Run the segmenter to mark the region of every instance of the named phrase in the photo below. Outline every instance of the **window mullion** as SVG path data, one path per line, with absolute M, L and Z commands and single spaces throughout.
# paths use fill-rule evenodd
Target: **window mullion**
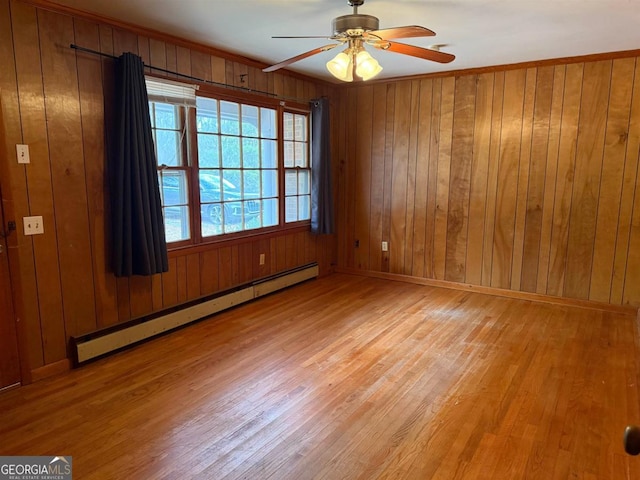
M 277 140 L 278 152 L 277 156 L 278 160 L 278 181 L 279 185 L 278 192 L 279 218 L 278 225 L 282 227 L 285 223 L 285 176 L 284 153 L 284 108 L 279 105 L 277 112 L 278 112 L 277 117 Z
M 197 139 L 196 124 L 196 112 L 195 108 L 187 108 L 183 109 L 185 134 L 186 144 L 184 150 L 186 152 L 185 163 L 189 172 L 190 190 L 190 216 L 192 224 L 192 231 L 194 243 L 200 243 L 202 239 L 200 215 L 200 201 L 199 172 Z

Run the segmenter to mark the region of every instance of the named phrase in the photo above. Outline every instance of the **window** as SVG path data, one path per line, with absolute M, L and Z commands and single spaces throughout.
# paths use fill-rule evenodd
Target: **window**
M 158 93 L 164 81 L 147 77 L 147 86 L 149 93 L 151 122 L 156 152 L 167 243 L 179 246 L 211 241 L 267 229 L 282 228 L 310 220 L 310 205 L 309 112 L 286 108 L 278 102 L 235 98 L 228 95 L 194 94 L 186 101 L 176 94 Z
M 292 222 L 310 219 L 310 175 L 308 133 L 308 119 L 306 115 L 284 112 L 284 156 L 285 178 L 285 222 Z
M 197 130 L 201 223 L 202 236 L 205 237 L 278 225 L 278 174 L 276 124 L 276 109 L 254 106 L 229 101 L 203 97 L 198 97 L 197 102 Z
M 159 183 L 161 187 L 161 193 L 162 209 L 165 221 L 165 233 L 167 242 L 174 242 L 187 240 L 191 238 L 188 172 L 187 161 L 183 149 L 184 142 L 181 141 L 184 130 L 183 112 L 181 108 L 174 105 L 156 102 L 150 102 L 150 109 L 151 122 L 159 173 Z

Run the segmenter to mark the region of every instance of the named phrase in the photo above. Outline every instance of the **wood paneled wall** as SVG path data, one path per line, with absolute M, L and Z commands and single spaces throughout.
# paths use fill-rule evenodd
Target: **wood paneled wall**
M 342 91 L 339 101 L 343 130 L 350 132 L 339 138 L 338 266 L 342 267 L 392 273 L 614 304 L 640 305 L 640 192 L 637 181 L 640 140 L 640 66 L 638 58 L 617 59 L 450 77 L 408 80 L 360 86 Z M 389 241 L 389 252 L 381 252 L 381 241 Z
M 105 171 L 104 91 L 112 78 L 112 60 L 70 50 L 71 43 L 113 55 L 128 51 L 139 54 L 147 64 L 218 82 L 247 87 L 283 96 L 304 99 L 331 94 L 331 88 L 326 85 L 279 73 L 265 74 L 255 67 L 112 27 L 108 25 L 39 8 L 20 1 L 0 0 L 0 87 L 6 127 L 8 165 L 1 185 L 8 190 L 19 230 L 13 238 L 11 261 L 12 279 L 23 295 L 17 310 L 25 335 L 27 361 L 31 370 L 66 359 L 68 338 L 121 322 L 262 277 L 314 261 L 319 262 L 321 273 L 328 272 L 334 256 L 334 238 L 313 236 L 304 231 L 252 239 L 171 256 L 169 272 L 162 275 L 116 279 L 107 266 L 106 218 L 108 205 Z M 29 237 L 22 235 L 21 218 L 28 215 L 43 215 L 45 234 Z M 15 163 L 15 144 L 26 143 L 30 146 L 31 164 L 25 166 Z M 266 265 L 259 266 L 260 253 L 266 254 Z M 246 74 L 246 83 L 241 83 L 240 74 Z

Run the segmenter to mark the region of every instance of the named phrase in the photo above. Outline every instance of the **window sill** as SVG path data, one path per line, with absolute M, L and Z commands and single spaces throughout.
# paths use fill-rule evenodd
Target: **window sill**
M 290 226 L 267 230 L 263 230 L 250 233 L 244 232 L 241 234 L 208 240 L 202 242 L 197 244 L 183 245 L 173 247 L 168 244 L 168 258 L 174 258 L 202 252 L 243 243 L 250 241 L 267 239 L 293 233 L 306 232 L 310 232 L 310 221 L 293 224 Z

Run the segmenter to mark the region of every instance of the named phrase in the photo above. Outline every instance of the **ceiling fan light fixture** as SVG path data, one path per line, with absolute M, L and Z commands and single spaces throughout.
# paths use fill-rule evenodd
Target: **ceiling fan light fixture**
M 356 59 L 356 74 L 360 77 L 365 81 L 370 79 L 374 77 L 380 73 L 383 69 L 380 65 L 378 61 L 370 55 L 367 51 L 363 49 L 357 54 Z
M 326 64 L 327 70 L 335 77 L 340 80 L 348 82 L 353 81 L 353 68 L 352 55 L 348 52 L 340 52 L 331 60 Z
M 328 39 L 338 42 L 319 47 L 287 59 L 263 69 L 264 72 L 272 72 L 312 56 L 340 46 L 347 46 L 347 49 L 325 64 L 327 69 L 338 80 L 349 82 L 356 80 L 368 80 L 379 74 L 383 69 L 378 62 L 368 53 L 364 51 L 365 45 L 381 50 L 440 63 L 449 63 L 456 59 L 454 55 L 439 51 L 444 44 L 433 45 L 432 48 L 425 48 L 395 41 L 396 39 L 435 36 L 435 32 L 422 26 L 412 25 L 379 29 L 379 19 L 371 15 L 358 14 L 358 7 L 363 5 L 365 0 L 347 0 L 348 4 L 353 7 L 353 14 L 335 17 L 332 22 L 333 34 Z M 308 36 L 294 37 L 288 36 L 272 38 L 327 38 L 316 36 Z

